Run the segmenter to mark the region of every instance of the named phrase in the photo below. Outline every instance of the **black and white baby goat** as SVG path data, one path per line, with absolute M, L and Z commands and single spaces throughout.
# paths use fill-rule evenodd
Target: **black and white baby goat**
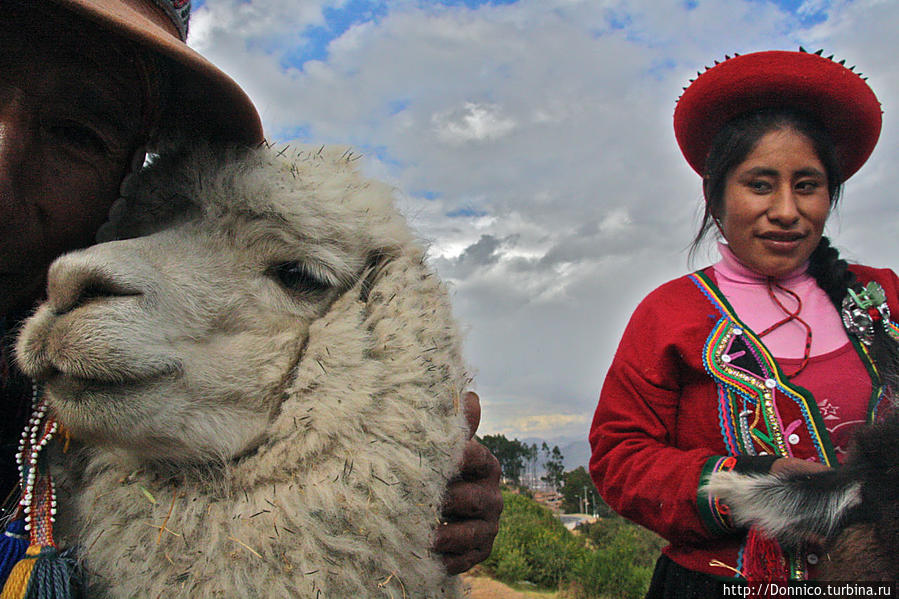
M 856 434 L 854 450 L 846 465 L 815 474 L 766 475 L 719 472 L 712 476 L 707 487 L 709 493 L 720 498 L 729 508 L 735 525 L 755 527 L 787 547 L 806 542 L 821 542 L 824 548 L 821 577 L 827 580 L 899 580 L 899 416 L 894 415 L 882 423 L 864 427 Z

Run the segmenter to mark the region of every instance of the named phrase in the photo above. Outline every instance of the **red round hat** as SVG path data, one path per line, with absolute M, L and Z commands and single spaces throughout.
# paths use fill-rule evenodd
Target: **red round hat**
M 875 148 L 881 129 L 881 107 L 874 93 L 861 76 L 840 62 L 800 49 L 800 51 L 768 51 L 730 57 L 701 73 L 692 81 L 678 101 L 674 114 L 674 126 L 676 138 L 682 152 L 693 169 L 703 176 L 706 159 L 714 137 L 724 124 L 735 117 L 753 110 L 774 107 L 791 107 L 811 114 L 823 124 L 833 141 L 845 181 L 860 168 Z

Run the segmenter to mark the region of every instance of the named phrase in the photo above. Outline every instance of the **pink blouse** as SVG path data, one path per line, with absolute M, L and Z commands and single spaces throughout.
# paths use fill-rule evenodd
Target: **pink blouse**
M 826 294 L 806 271 L 807 263 L 776 280 L 777 284 L 792 291 L 801 299 L 802 307 L 799 315 L 812 329 L 811 357 L 807 366 L 791 381 L 806 389 L 815 397 L 839 460 L 844 461 L 853 430 L 866 419 L 867 407 L 872 389 L 870 378 L 865 367 L 850 341 L 837 311 Z M 787 314 L 770 298 L 766 276 L 756 273 L 739 261 L 726 244 L 719 243 L 721 258 L 713 267 L 717 285 L 744 324 L 757 333 L 783 319 Z M 762 340 L 787 376 L 796 371 L 802 364 L 806 341 L 806 328 L 796 321 L 790 321 L 765 335 Z M 796 310 L 796 299 L 774 286 L 774 294 L 787 309 Z M 790 426 L 798 423 L 787 423 L 786 435 L 790 434 Z

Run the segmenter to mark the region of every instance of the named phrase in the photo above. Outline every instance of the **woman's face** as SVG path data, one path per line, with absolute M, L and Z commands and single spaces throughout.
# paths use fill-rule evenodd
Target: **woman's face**
M 104 222 L 109 206 L 117 197 L 119 185 L 141 137 L 140 112 L 142 95 L 137 72 L 101 38 L 92 43 L 66 30 L 39 30 L 30 23 L 4 23 L 0 33 L 0 316 L 10 309 L 32 303 L 43 286 L 44 273 L 52 260 L 62 253 L 92 243 L 97 228 Z
M 723 233 L 732 251 L 741 262 L 755 271 L 766 276 L 780 276 L 798 267 L 806 261 L 819 243 L 830 209 L 830 201 L 826 171 L 808 138 L 792 129 L 772 130 L 764 135 L 750 154 L 727 175 L 721 213 L 717 215 Z

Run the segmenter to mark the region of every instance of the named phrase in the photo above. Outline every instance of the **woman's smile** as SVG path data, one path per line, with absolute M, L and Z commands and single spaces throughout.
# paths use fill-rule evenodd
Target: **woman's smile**
M 773 231 L 757 235 L 767 248 L 776 253 L 783 253 L 787 254 L 793 252 L 799 248 L 802 241 L 806 236 L 797 232 L 786 232 Z

